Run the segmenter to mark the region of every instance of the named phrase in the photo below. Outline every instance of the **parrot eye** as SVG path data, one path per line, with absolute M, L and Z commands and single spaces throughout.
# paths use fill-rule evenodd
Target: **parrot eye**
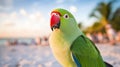
M 63 17 L 67 19 L 69 18 L 68 14 L 65 14 Z

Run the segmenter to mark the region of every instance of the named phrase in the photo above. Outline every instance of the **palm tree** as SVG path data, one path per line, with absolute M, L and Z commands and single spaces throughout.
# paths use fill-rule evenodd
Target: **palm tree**
M 101 27 L 99 27 L 100 30 L 104 28 L 102 27 L 105 27 L 105 25 L 110 24 L 112 18 L 114 18 L 113 16 L 111 19 L 112 13 L 112 7 L 115 1 L 116 2 L 118 0 L 111 0 L 111 1 L 107 3 L 103 2 L 100 2 L 97 6 L 92 12 L 90 15 L 90 17 L 95 17 L 99 20 L 97 21 L 100 22 Z M 117 15 L 112 15 L 115 16 Z
M 116 31 L 120 31 L 120 25 L 119 27 L 120 23 L 120 6 L 113 14 L 112 18 L 110 20 L 111 22 L 110 23 L 112 26 Z
M 113 0 L 107 3 L 103 2 L 100 2 L 97 6 L 92 12 L 90 15 L 90 17 L 96 17 L 99 21 L 103 21 L 102 22 L 105 26 L 108 22 L 109 24 L 109 19 L 111 15 L 112 9 L 112 4 L 117 0 Z

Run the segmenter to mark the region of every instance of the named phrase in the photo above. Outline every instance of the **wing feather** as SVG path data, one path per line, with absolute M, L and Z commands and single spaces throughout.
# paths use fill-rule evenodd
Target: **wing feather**
M 105 65 L 100 54 L 100 53 L 95 45 L 92 44 L 94 44 L 91 40 L 86 37 L 82 35 L 80 35 L 73 43 L 70 48 L 71 51 L 75 58 L 78 60 L 82 67 L 105 67 Z

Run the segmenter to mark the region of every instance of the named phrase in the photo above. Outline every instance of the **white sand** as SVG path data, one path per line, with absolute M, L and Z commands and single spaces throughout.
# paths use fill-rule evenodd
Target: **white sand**
M 13 46 L 9 47 L 0 45 L 0 67 L 62 67 L 55 59 L 53 55 L 52 56 L 51 48 L 50 50 L 49 46 L 22 46 L 24 45 Z M 102 55 L 105 61 L 106 61 L 112 64 L 113 65 L 115 66 L 113 67 L 120 67 L 120 45 L 114 46 L 110 46 L 106 44 L 104 45 L 97 45 L 98 49 L 99 48 Z

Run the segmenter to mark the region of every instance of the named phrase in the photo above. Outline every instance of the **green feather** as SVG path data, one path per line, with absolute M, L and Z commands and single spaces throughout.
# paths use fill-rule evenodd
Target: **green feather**
M 98 50 L 94 44 L 95 43 L 91 43 L 93 42 L 86 37 L 82 35 L 78 37 L 73 43 L 70 48 L 71 51 L 78 60 L 80 63 L 82 67 L 105 67 L 105 65 L 99 51 Z

